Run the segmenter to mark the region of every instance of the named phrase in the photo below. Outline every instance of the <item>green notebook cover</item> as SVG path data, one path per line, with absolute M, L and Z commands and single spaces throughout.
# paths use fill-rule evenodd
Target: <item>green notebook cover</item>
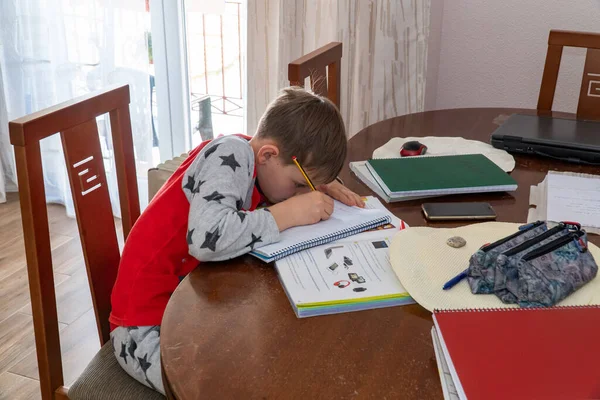
M 494 188 L 506 186 L 506 190 L 516 189 L 517 182 L 499 167 L 485 156 L 481 154 L 438 156 L 426 157 L 411 157 L 388 159 L 372 159 L 368 161 L 371 171 L 376 173 L 389 189 L 391 193 L 422 191 L 435 191 L 450 192 L 456 190 L 462 192 L 461 189 Z

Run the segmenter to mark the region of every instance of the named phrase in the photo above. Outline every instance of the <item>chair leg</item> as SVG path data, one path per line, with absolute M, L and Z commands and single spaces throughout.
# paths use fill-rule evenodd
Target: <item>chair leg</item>
M 69 400 L 68 393 L 68 388 L 64 386 L 60 386 L 55 392 L 54 400 Z

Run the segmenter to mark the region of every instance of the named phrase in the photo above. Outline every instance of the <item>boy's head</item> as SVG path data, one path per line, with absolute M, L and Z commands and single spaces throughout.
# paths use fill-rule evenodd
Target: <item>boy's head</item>
M 255 135 L 251 142 L 255 153 L 258 181 L 265 196 L 272 202 L 280 202 L 296 194 L 308 191 L 307 183 L 293 161 L 291 157 L 296 156 L 315 186 L 332 182 L 341 170 L 346 157 L 347 141 L 343 120 L 336 106 L 329 100 L 300 88 L 285 88 L 280 94 L 268 107 L 260 121 Z

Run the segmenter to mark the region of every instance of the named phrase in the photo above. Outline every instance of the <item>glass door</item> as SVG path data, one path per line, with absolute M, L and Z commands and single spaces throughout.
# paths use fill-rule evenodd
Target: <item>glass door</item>
M 153 62 L 155 86 L 153 96 L 154 121 L 158 132 L 154 154 L 156 162 L 164 161 L 189 150 L 203 140 L 210 139 L 220 134 L 245 133 L 245 64 L 246 0 L 148 0 L 151 17 L 151 55 Z

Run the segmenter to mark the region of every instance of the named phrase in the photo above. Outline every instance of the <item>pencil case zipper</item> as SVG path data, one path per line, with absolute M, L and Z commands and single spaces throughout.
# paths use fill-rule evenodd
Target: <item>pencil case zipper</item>
M 586 232 L 578 230 L 545 245 L 526 254 L 522 259 L 525 261 L 529 261 L 535 258 L 537 258 L 549 253 L 567 244 L 572 241 L 575 241 L 581 252 L 583 252 L 588 248 L 580 239 L 582 235 Z
M 580 225 L 575 223 L 567 222 L 562 222 L 555 227 L 515 247 L 504 252 L 503 255 L 507 256 L 511 256 L 519 253 L 527 249 L 561 231 L 567 228 L 572 229 L 580 230 Z
M 542 225 L 545 221 L 537 221 L 537 222 L 521 226 L 519 229 L 519 231 L 513 234 L 483 247 L 480 249 L 484 252 L 491 250 L 525 233 L 530 230 Z

